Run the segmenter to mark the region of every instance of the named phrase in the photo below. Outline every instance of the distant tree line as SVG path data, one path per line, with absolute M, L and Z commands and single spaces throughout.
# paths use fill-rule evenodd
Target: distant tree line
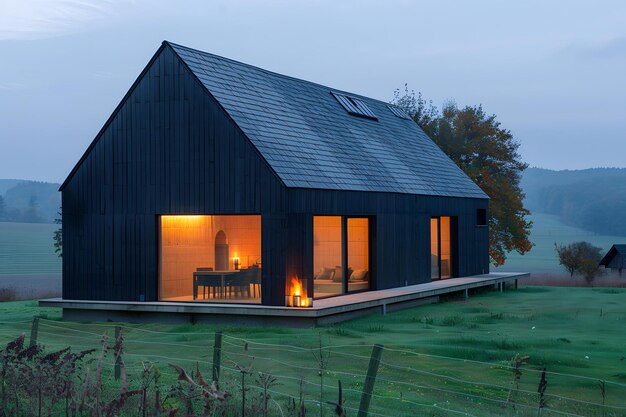
M 588 230 L 599 234 L 610 235 L 626 236 L 626 168 L 596 168 L 580 170 L 568 170 L 556 171 L 538 168 L 529 168 L 524 173 L 521 184 L 526 196 L 524 203 L 531 212 L 552 214 L 568 225 Z
M 28 181 L 22 181 L 17 184 L 7 189 L 4 195 L 0 194 L 0 222 L 50 223 L 53 222 L 60 205 L 60 194 L 58 191 L 58 184 L 42 182 Z
M 7 208 L 4 197 L 0 196 L 0 221 L 9 222 L 39 223 L 45 223 L 46 219 L 40 209 L 35 196 L 31 196 L 29 200 L 28 206 L 21 208 Z
M 583 181 L 571 184 L 549 186 L 539 190 L 539 199 L 542 203 L 541 212 L 560 216 L 565 223 L 601 234 L 607 235 L 626 236 L 626 185 L 625 178 L 613 181 L 608 180 L 602 181 Z

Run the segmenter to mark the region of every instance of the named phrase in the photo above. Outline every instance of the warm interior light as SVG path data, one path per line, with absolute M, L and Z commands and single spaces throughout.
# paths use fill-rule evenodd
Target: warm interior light
M 198 215 L 163 215 L 160 217 L 164 220 L 171 220 L 169 221 L 176 220 L 180 220 L 178 221 L 187 220 L 199 220 L 206 216 Z
M 300 296 L 302 291 L 302 284 L 300 280 L 296 277 L 291 279 L 291 294 L 293 295 Z
M 231 271 L 235 270 L 248 270 L 261 255 L 261 215 L 188 215 L 160 215 L 159 236 L 160 241 L 159 254 L 159 299 L 164 300 L 183 300 L 194 299 L 194 275 L 199 269 Z M 225 301 L 232 302 L 244 300 L 260 303 L 260 279 L 261 269 L 260 265 L 253 271 L 248 271 L 245 278 L 254 276 L 255 284 L 251 284 L 250 293 L 246 290 L 236 296 L 219 294 L 208 286 L 198 285 L 199 299 L 208 301 L 213 298 L 221 298 Z M 238 259 L 236 269 L 234 257 Z

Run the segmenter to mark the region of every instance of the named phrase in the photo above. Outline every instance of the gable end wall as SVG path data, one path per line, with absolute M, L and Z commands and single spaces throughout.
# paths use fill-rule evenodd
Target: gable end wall
M 63 269 L 63 299 L 152 301 L 157 299 L 158 247 L 157 214 L 264 214 L 263 231 L 279 226 L 285 221 L 282 212 L 284 187 L 253 146 L 214 99 L 200 84 L 170 47 L 164 47 L 96 140 L 62 190 L 64 248 Z M 282 241 L 275 241 L 279 234 L 263 235 L 264 247 L 276 246 L 278 255 L 284 252 Z M 275 262 L 275 270 L 264 270 L 264 274 L 284 277 L 284 263 Z M 271 291 L 271 281 L 263 291 Z

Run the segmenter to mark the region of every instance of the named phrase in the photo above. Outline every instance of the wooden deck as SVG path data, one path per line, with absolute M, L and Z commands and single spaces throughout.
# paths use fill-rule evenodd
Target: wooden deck
M 314 301 L 314 306 L 310 308 L 295 308 L 246 304 L 212 304 L 204 302 L 175 302 L 169 301 L 149 302 L 70 300 L 55 298 L 40 300 L 39 305 L 45 307 L 62 307 L 64 318 L 72 320 L 84 320 L 146 322 L 158 322 L 229 323 L 273 325 L 303 327 L 334 323 L 351 319 L 359 316 L 376 312 L 386 314 L 386 312 L 439 301 L 439 297 L 446 294 L 461 293 L 470 297 L 472 289 L 491 286 L 503 291 L 507 282 L 514 282 L 516 287 L 518 280 L 528 277 L 529 273 L 491 273 L 482 275 L 448 279 L 422 284 L 391 289 L 365 292 L 334 297 Z

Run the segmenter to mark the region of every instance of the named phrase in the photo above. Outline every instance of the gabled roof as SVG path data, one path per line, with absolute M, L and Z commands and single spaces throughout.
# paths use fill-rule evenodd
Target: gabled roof
M 608 266 L 613 258 L 619 253 L 623 258 L 626 258 L 626 244 L 614 244 L 607 253 L 602 259 L 599 264 L 601 266 Z
M 414 121 L 405 118 L 390 109 L 388 103 L 275 73 L 232 60 L 164 41 L 172 48 L 242 130 L 287 187 L 390 192 L 430 195 L 487 198 L 486 194 L 461 171 L 428 137 Z M 358 117 L 348 111 L 337 94 L 355 99 L 352 103 L 359 107 L 363 103 L 375 116 Z

